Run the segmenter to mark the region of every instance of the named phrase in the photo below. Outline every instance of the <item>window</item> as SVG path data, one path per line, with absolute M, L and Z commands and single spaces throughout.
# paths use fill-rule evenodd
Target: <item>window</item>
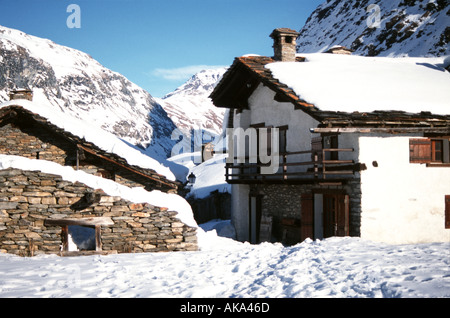
M 431 140 L 431 150 L 432 162 L 443 162 L 443 140 Z
M 323 147 L 322 142 L 322 137 L 313 137 L 311 140 L 311 146 L 312 152 L 311 157 L 312 161 L 316 161 L 316 155 L 317 157 L 317 161 L 321 161 L 323 159 L 322 152 Z
M 279 153 L 281 154 L 285 154 L 287 151 L 287 132 L 288 126 L 280 126 L 279 128 L 278 126 L 279 132 Z
M 421 138 L 419 139 L 409 139 L 410 155 L 410 163 L 450 163 L 449 154 L 449 139 L 433 139 Z
M 114 171 L 110 170 L 102 169 L 98 169 L 97 173 L 95 175 L 99 176 L 106 179 L 115 180 L 115 175 Z
M 337 149 L 339 148 L 338 141 L 338 135 L 331 135 L 327 136 L 324 136 L 323 140 L 324 144 L 324 148 L 329 149 Z M 325 160 L 339 160 L 339 152 L 337 151 L 328 151 L 327 153 L 326 151 L 326 156 Z

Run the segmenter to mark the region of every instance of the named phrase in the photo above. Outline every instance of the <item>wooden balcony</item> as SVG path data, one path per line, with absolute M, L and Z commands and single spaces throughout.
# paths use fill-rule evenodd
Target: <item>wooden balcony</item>
M 355 149 L 346 149 L 328 148 L 318 151 L 314 150 L 281 153 L 279 156 L 278 170 L 273 174 L 262 174 L 260 171 L 261 167 L 267 167 L 271 164 L 253 163 L 248 163 L 249 157 L 235 157 L 234 163 L 227 163 L 225 176 L 228 183 L 233 184 L 268 183 L 303 183 L 326 182 L 339 182 L 353 178 L 355 173 L 364 169 L 364 166 L 350 159 L 347 160 L 333 159 L 342 156 L 338 153 L 346 153 L 353 152 Z M 236 159 L 245 159 L 246 163 L 237 163 Z

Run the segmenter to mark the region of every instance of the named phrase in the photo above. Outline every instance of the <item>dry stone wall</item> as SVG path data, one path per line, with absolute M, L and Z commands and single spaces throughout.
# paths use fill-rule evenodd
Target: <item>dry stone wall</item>
M 12 123 L 8 123 L 0 128 L 0 153 L 2 154 L 22 156 L 31 159 L 39 159 L 52 161 L 62 165 L 66 165 L 68 156 L 75 157 L 75 151 L 71 155 L 67 141 L 57 137 L 49 131 L 32 125 L 22 128 Z
M 166 208 L 153 206 L 147 203 L 136 203 L 125 200 L 119 197 L 108 196 L 102 191 L 91 188 L 81 183 L 63 180 L 61 176 L 34 171 L 26 171 L 11 168 L 0 171 L 0 252 L 28 256 L 43 254 L 60 254 L 63 243 L 62 226 L 49 225 L 49 220 L 86 219 L 100 217 L 112 219 L 111 224 L 100 226 L 100 242 L 101 250 L 121 253 L 134 252 L 194 251 L 198 249 L 197 242 L 196 228 L 190 227 L 180 221 L 177 217 L 177 212 L 170 211 Z

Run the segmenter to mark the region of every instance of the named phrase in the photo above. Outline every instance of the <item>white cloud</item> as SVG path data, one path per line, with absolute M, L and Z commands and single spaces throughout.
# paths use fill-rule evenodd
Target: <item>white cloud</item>
M 225 66 L 198 65 L 193 65 L 177 68 L 169 68 L 171 69 L 158 68 L 152 71 L 151 75 L 163 78 L 167 80 L 171 80 L 175 81 L 186 80 L 190 77 L 199 72 L 203 70 L 210 69 L 220 68 Z

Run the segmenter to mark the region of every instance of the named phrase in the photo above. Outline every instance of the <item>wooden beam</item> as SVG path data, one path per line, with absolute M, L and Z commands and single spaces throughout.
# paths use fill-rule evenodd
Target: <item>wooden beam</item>
M 324 128 L 311 128 L 310 131 L 312 133 L 450 133 L 450 126 L 446 127 L 401 127 L 379 128 L 353 127 L 346 127 Z
M 46 219 L 44 222 L 45 226 L 68 226 L 73 225 L 93 227 L 100 226 L 110 226 L 114 225 L 114 223 L 110 217 L 89 217 L 85 218 L 74 218 L 52 219 Z

